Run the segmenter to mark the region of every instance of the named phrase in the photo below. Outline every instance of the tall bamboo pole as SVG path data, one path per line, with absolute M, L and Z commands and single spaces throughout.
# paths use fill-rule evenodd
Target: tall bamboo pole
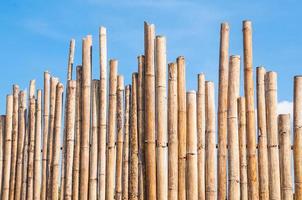
M 144 84 L 145 90 L 145 121 L 149 123 L 145 123 L 145 151 L 146 163 L 145 162 L 146 168 L 146 175 L 145 173 L 146 181 L 146 191 L 145 189 L 146 195 L 146 199 L 151 200 L 156 200 L 156 171 L 155 140 L 155 96 L 154 98 L 155 90 L 155 78 L 154 55 L 154 48 L 155 28 L 153 24 L 149 24 L 145 22 L 144 26 L 145 52 L 145 86 Z
M 267 72 L 265 77 L 266 81 L 266 92 L 265 90 L 267 117 L 267 132 L 268 138 L 269 168 L 269 177 L 270 195 L 270 199 L 281 199 L 280 188 L 280 174 L 279 167 L 275 167 L 279 165 L 278 139 L 277 104 L 277 74 L 274 72 Z
M 73 39 L 70 40 L 69 48 L 68 63 L 68 67 L 67 80 L 71 80 L 72 79 L 72 75 L 74 60 L 75 43 L 75 40 Z
M 229 36 L 229 27 L 228 23 L 222 23 L 220 30 L 220 40 L 219 63 L 219 82 L 218 105 L 218 199 L 226 199 L 227 195 L 227 166 L 226 168 L 227 160 L 227 111 L 228 79 L 228 66 Z
M 205 92 L 206 100 L 205 98 L 206 126 L 206 147 L 205 160 L 206 158 L 205 167 L 206 173 L 207 175 L 205 179 L 206 200 L 213 200 L 216 198 L 215 177 L 215 145 L 216 147 L 215 140 L 215 106 L 214 87 L 214 83 L 209 81 L 208 80 L 205 84 Z
M 281 155 L 280 155 L 282 168 L 280 168 L 281 170 L 281 177 L 282 177 L 281 181 L 282 199 L 287 200 L 292 200 L 293 198 L 292 182 L 291 167 L 291 154 L 290 129 L 290 115 L 288 114 L 283 114 L 278 116 L 278 126 L 280 142 L 280 151 Z
M 266 72 L 264 67 L 257 67 L 257 113 L 258 135 L 258 157 L 259 163 L 258 161 L 259 179 L 259 198 L 262 200 L 268 200 L 269 198 L 269 185 L 268 166 L 268 162 L 267 141 L 266 118 L 265 92 L 265 74 Z
M 116 192 L 115 199 L 118 200 L 122 200 L 122 167 L 123 161 L 122 163 L 123 157 L 123 147 L 124 127 L 123 121 L 124 113 L 123 105 L 124 95 L 124 77 L 120 75 L 118 75 L 117 80 L 117 146 L 116 167 L 116 186 L 115 188 Z
M 5 117 L 6 116 L 2 115 L 0 117 L 0 196 L 2 196 L 2 190 L 1 192 L 2 186 L 3 169 L 4 148 L 4 144 L 5 128 Z
M 196 104 L 196 95 L 195 91 L 190 91 L 188 92 L 186 97 L 187 97 L 186 101 L 187 105 L 187 142 L 186 149 L 187 153 L 186 157 L 187 159 L 186 167 L 187 167 L 186 171 L 187 175 L 187 189 L 186 187 L 187 195 L 187 199 L 190 200 L 197 200 L 198 198 L 198 175 L 197 154 L 197 135 Z
M 4 146 L 4 150 L 3 167 L 2 188 L 1 199 L 4 200 L 8 200 L 9 198 L 9 187 L 11 160 L 11 149 L 12 131 L 12 127 L 13 107 L 13 95 L 7 95 L 6 100 L 6 108 L 5 127 L 5 138 L 4 142 L 5 142 Z
M 20 195 L 22 200 L 26 200 L 27 182 L 27 177 L 28 155 L 28 150 L 29 132 L 28 122 L 27 122 L 25 130 L 25 137 L 23 153 L 22 173 L 22 182 L 21 195 Z M 26 116 L 25 117 L 26 119 Z
M 176 63 L 170 63 L 168 67 L 169 78 L 168 81 L 168 132 L 169 138 L 168 143 L 169 141 L 168 148 L 168 189 L 169 189 L 168 194 L 168 199 L 171 200 L 178 199 L 178 140 L 177 127 L 178 121 L 177 91 L 177 67 Z
M 237 100 L 238 96 L 239 98 L 240 78 L 240 56 L 233 55 L 235 56 L 230 56 L 229 66 L 228 85 L 228 101 L 227 99 L 228 105 L 227 119 L 228 137 L 228 174 L 229 178 L 228 191 L 228 199 L 233 200 L 240 199 L 240 169 L 238 135 L 238 121 Z
M 106 169 L 106 200 L 113 200 L 114 198 L 115 192 L 114 187 L 115 189 L 115 176 L 116 148 L 115 144 L 116 122 L 116 101 L 117 79 L 117 71 L 118 61 L 116 60 L 110 60 L 110 68 L 109 89 L 109 107 L 108 128 L 108 138 L 107 155 L 106 160 L 107 158 Z
M 256 143 L 256 139 L 255 132 L 256 134 L 255 121 L 254 95 L 253 71 L 252 60 L 252 26 L 251 21 L 243 21 L 243 36 L 244 58 L 244 88 L 246 101 L 247 137 L 247 146 L 248 168 L 248 181 L 249 195 L 249 199 L 253 200 L 259 198 L 259 197 L 257 166 Z

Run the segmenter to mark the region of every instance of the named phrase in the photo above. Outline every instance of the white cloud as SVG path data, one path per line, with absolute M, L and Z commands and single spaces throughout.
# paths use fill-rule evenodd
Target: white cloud
M 292 119 L 293 115 L 293 102 L 286 101 L 282 101 L 278 103 L 277 109 L 277 113 L 280 114 L 290 114 Z

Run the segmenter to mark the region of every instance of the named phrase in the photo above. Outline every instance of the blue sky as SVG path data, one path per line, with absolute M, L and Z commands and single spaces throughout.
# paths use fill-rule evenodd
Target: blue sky
M 147 21 L 155 24 L 157 34 L 167 36 L 168 62 L 174 61 L 177 56 L 185 55 L 187 63 L 187 89 L 196 89 L 196 73 L 205 72 L 207 80 L 214 80 L 217 86 L 218 71 L 219 33 L 220 23 L 226 21 L 230 23 L 230 54 L 238 54 L 242 56 L 242 34 L 241 27 L 243 19 L 250 19 L 253 23 L 254 66 L 263 65 L 269 70 L 273 70 L 278 72 L 279 101 L 292 101 L 293 81 L 293 75 L 302 74 L 302 63 L 301 56 L 302 50 L 301 23 L 302 15 L 301 8 L 302 4 L 297 1 L 288 1 L 284 2 L 272 1 L 182 1 L 175 0 L 159 1 L 114 1 L 110 3 L 100 0 L 67 0 L 63 1 L 55 0 L 50 1 L 26 0 L 6 0 L 1 2 L 0 9 L 0 100 L 0 113 L 5 113 L 5 96 L 12 91 L 12 84 L 19 84 L 22 89 L 28 88 L 29 80 L 36 79 L 38 88 L 42 88 L 43 72 L 47 70 L 65 82 L 69 39 L 76 38 L 76 53 L 75 64 L 81 64 L 81 38 L 88 34 L 93 34 L 93 78 L 99 78 L 98 49 L 98 26 L 107 26 L 108 40 L 108 57 L 119 59 L 119 73 L 124 75 L 126 82 L 130 83 L 131 72 L 135 71 L 137 67 L 136 57 L 143 53 L 143 22 Z

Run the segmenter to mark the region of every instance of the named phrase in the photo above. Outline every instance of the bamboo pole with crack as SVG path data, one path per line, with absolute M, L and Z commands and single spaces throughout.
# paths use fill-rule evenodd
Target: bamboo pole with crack
M 0 197 L 2 193 L 1 188 L 2 190 L 2 184 L 3 170 L 3 166 L 4 150 L 4 145 L 5 139 L 4 141 L 5 131 L 5 115 L 1 115 L 0 118 Z
M 68 80 L 72 80 L 72 75 L 74 60 L 75 43 L 75 40 L 73 39 L 70 40 L 69 48 L 68 63 L 67 79 Z
M 21 195 L 20 195 L 22 200 L 26 200 L 27 182 L 27 175 L 28 157 L 28 146 L 29 134 L 28 136 L 29 131 L 28 122 L 28 117 L 27 119 L 27 123 L 25 127 L 25 137 L 23 153 L 22 173 L 22 182 L 21 191 Z M 26 119 L 26 116 L 25 117 Z

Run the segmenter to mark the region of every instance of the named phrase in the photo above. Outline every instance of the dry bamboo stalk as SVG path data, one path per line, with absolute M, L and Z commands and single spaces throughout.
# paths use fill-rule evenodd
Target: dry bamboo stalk
M 291 165 L 291 152 L 290 131 L 290 115 L 288 114 L 283 114 L 278 116 L 278 126 L 280 142 L 280 150 L 281 156 L 280 154 L 281 159 L 280 161 L 282 166 L 281 171 L 282 177 L 281 181 L 282 199 L 287 200 L 292 200 L 293 198 L 292 184 Z
M 206 200 L 213 200 L 216 198 L 215 179 L 215 106 L 214 87 L 214 83 L 212 82 L 207 81 L 205 84 L 205 93 L 206 99 L 205 97 L 206 127 L 206 147 L 205 160 L 206 158 L 205 166 L 205 170 L 207 175 L 205 179 L 206 183 L 205 184 Z
M 0 116 L 0 192 L 1 190 L 2 188 L 2 180 L 3 172 L 2 174 L 3 166 L 4 149 L 4 144 L 5 128 L 5 117 L 6 116 L 2 115 Z M 0 197 L 1 196 L 1 192 L 0 193 Z
M 168 147 L 167 128 L 167 106 L 166 75 L 167 62 L 166 53 L 166 38 L 163 36 L 156 36 L 155 43 L 156 52 L 155 57 L 156 57 L 155 61 L 156 67 L 156 84 L 155 82 L 156 88 L 156 120 L 157 146 L 156 144 L 157 152 L 156 160 L 157 168 L 156 166 L 157 178 L 157 200 L 167 200 L 168 196 L 168 168 L 167 163 L 168 165 L 167 156 Z
M 60 136 L 61 132 L 62 116 L 62 112 L 63 98 L 62 100 L 64 88 L 62 83 L 58 83 L 57 85 L 56 94 L 56 102 L 55 119 L 53 137 L 53 146 L 52 151 L 53 149 L 52 160 L 52 166 L 51 185 L 49 186 L 51 189 L 51 199 L 56 200 L 60 199 L 59 198 L 59 170 L 60 150 Z
M 243 97 L 239 97 L 237 101 L 238 109 L 238 126 L 239 142 L 239 146 L 240 166 L 240 192 L 241 200 L 248 200 L 248 192 L 247 173 L 247 166 L 246 147 L 246 113 L 245 109 L 246 107 L 245 102 L 245 98 Z
M 66 90 L 68 91 L 66 103 L 67 103 L 66 108 L 66 125 L 65 123 L 66 131 L 66 151 L 65 170 L 65 174 L 66 178 L 65 181 L 65 185 L 63 185 L 65 194 L 64 195 L 64 199 L 69 200 L 73 199 L 72 198 L 72 174 L 74 149 L 75 123 L 75 112 L 76 86 L 76 81 L 72 80 L 69 80 L 67 84 L 68 89 Z
M 268 200 L 269 198 L 269 185 L 268 166 L 268 162 L 267 141 L 266 118 L 265 92 L 265 72 L 266 74 L 265 68 L 261 67 L 257 67 L 257 113 L 258 135 L 258 157 L 259 163 L 258 161 L 259 179 L 259 198 L 262 200 Z
M 186 88 L 185 61 L 184 57 L 181 56 L 177 58 L 177 68 L 178 76 L 177 74 L 178 100 L 178 196 L 179 200 L 185 200 L 186 198 L 186 172 L 185 174 L 186 166 Z
M 33 199 L 38 200 L 40 199 L 40 192 L 41 186 L 40 182 L 41 176 L 41 151 L 41 136 L 42 116 L 42 108 L 41 110 L 42 104 L 42 90 L 38 90 L 37 92 L 36 107 L 36 123 L 35 132 L 36 130 L 35 137 L 35 142 L 34 161 L 34 173 L 33 192 Z
M 269 169 L 269 177 L 270 195 L 270 199 L 281 199 L 280 188 L 280 176 L 279 165 L 278 135 L 277 108 L 277 74 L 274 72 L 267 72 L 265 76 L 266 85 L 265 92 L 266 102 L 267 108 L 266 106 L 267 116 L 267 131 L 268 139 Z
M 252 26 L 251 21 L 243 21 L 243 35 L 244 57 L 244 87 L 246 102 L 246 115 L 247 124 L 246 122 L 247 128 L 247 146 L 248 168 L 248 181 L 249 195 L 249 199 L 253 200 L 259 198 L 258 178 L 257 167 L 256 143 L 256 138 L 255 134 L 256 130 L 255 125 L 255 119 L 254 96 L 254 88 L 253 77 L 252 54 Z
M 228 23 L 222 23 L 220 31 L 220 44 L 219 67 L 219 76 L 218 111 L 218 199 L 227 199 L 227 166 L 226 168 L 227 160 L 227 104 L 228 96 L 227 98 L 228 92 L 228 68 L 229 62 L 228 64 L 229 38 L 229 27 Z
M 154 48 L 155 28 L 153 24 L 149 24 L 145 22 L 144 26 L 145 54 L 145 83 L 144 87 L 145 91 L 145 121 L 149 122 L 145 124 L 145 157 L 149 159 L 145 159 L 146 170 L 145 177 L 146 195 L 146 199 L 151 200 L 156 200 L 156 161 L 155 150 L 156 152 L 155 145 L 155 96 L 154 98 L 155 90 L 155 79 L 154 56 Z
M 69 49 L 68 64 L 68 69 L 67 80 L 71 80 L 72 79 L 72 75 L 74 60 L 75 43 L 75 41 L 76 40 L 72 39 L 70 41 Z
M 124 200 L 128 200 L 128 190 L 129 170 L 129 128 L 131 100 L 131 86 L 129 85 L 128 84 L 125 88 L 125 106 L 124 125 L 124 135 L 123 154 L 123 166 L 122 171 L 123 169 L 122 184 L 122 199 Z
M 50 79 L 50 75 L 48 72 L 44 72 L 44 93 L 43 116 L 43 139 L 42 162 L 42 168 L 41 195 L 41 200 L 45 200 L 46 199 L 47 175 L 47 145 L 48 141 L 49 123 L 49 103 Z
M 205 75 L 203 74 L 198 74 L 198 81 L 197 102 L 197 143 L 198 163 L 198 199 L 201 200 L 205 200 Z
M 28 122 L 27 122 L 25 130 L 25 137 L 23 153 L 22 174 L 22 182 L 21 195 L 20 195 L 22 200 L 26 200 L 27 181 L 27 175 L 28 157 L 28 146 L 29 134 Z
M 198 174 L 197 153 L 197 135 L 196 104 L 196 95 L 195 91 L 190 91 L 188 92 L 186 97 L 187 97 L 186 101 L 187 105 L 187 141 L 186 146 L 187 156 L 186 154 L 187 161 L 186 165 L 187 181 L 186 189 L 187 193 L 187 197 L 185 197 L 189 200 L 197 200 L 198 198 Z
M 228 106 L 227 118 L 228 140 L 228 180 L 229 178 L 228 185 L 228 199 L 233 200 L 240 199 L 240 169 L 238 135 L 238 121 L 237 100 L 238 96 L 239 98 L 240 78 L 240 56 L 233 55 L 235 56 L 230 56 L 229 64 L 228 87 L 228 100 L 227 98 Z
M 15 187 L 15 180 L 16 166 L 17 154 L 18 134 L 18 109 L 19 105 L 18 100 L 19 90 L 19 86 L 17 85 L 13 85 L 13 107 L 12 126 L 12 147 L 11 154 L 12 152 L 11 158 L 11 162 L 10 181 L 10 186 L 9 197 L 10 199 L 14 199 Z
M 302 158 L 301 160 L 302 154 L 302 150 L 301 152 L 302 146 L 302 111 L 301 113 L 302 107 L 302 76 L 295 76 L 294 81 L 294 146 L 293 150 L 294 158 L 294 167 L 295 187 L 295 199 L 297 200 L 301 200 L 302 198 Z
M 176 63 L 170 63 L 169 66 L 169 76 L 168 85 L 168 130 L 169 138 L 168 143 L 169 141 L 168 148 L 168 178 L 169 176 L 168 185 L 169 192 L 168 195 L 168 199 L 171 200 L 178 199 L 178 140 L 177 129 L 178 119 L 177 92 L 177 67 Z
M 97 198 L 97 165 L 98 153 L 97 155 L 98 147 L 98 139 L 99 125 L 98 121 L 99 115 L 98 117 L 99 111 L 99 81 L 97 80 L 93 80 L 92 83 L 92 92 L 91 90 L 92 105 L 91 110 L 92 108 L 92 121 L 91 126 L 90 155 L 90 160 L 89 181 L 89 199 L 92 200 L 96 200 Z
M 79 192 L 80 200 L 85 200 L 88 198 L 89 172 L 89 144 L 90 138 L 89 140 L 90 128 L 91 102 L 91 50 L 92 40 L 91 36 L 87 36 L 87 37 L 83 39 L 82 48 L 82 64 L 83 68 L 82 73 L 83 78 L 82 83 L 82 119 L 81 128 L 82 132 L 80 142 L 81 140 L 80 157 L 80 187 Z
M 138 74 L 133 72 L 132 77 L 132 89 L 131 107 L 130 128 L 130 162 L 129 183 L 129 200 L 137 200 L 138 198 L 138 142 L 137 121 L 137 82 Z
M 107 155 L 106 160 L 107 158 L 106 169 L 106 200 L 112 200 L 114 199 L 115 191 L 115 176 L 116 148 L 115 144 L 116 122 L 116 101 L 117 79 L 117 69 L 118 61 L 116 60 L 110 60 L 110 68 L 109 89 L 109 107 L 108 128 L 108 136 Z
M 116 186 L 115 188 L 116 192 L 115 199 L 118 200 L 122 200 L 122 173 L 123 147 L 124 127 L 123 122 L 124 112 L 123 108 L 124 92 L 124 77 L 120 75 L 118 75 L 117 80 L 117 146 L 116 167 Z
M 8 200 L 9 198 L 9 187 L 11 160 L 11 149 L 12 131 L 13 103 L 13 95 L 7 95 L 6 102 L 6 114 L 5 125 L 4 148 L 3 167 L 2 188 L 1 199 L 4 200 Z

